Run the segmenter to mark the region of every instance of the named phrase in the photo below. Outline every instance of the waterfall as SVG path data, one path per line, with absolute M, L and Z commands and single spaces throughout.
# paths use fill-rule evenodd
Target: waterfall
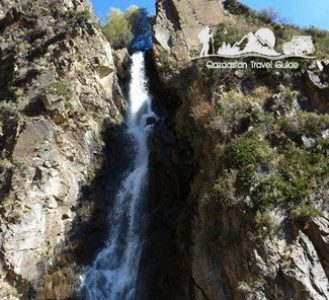
M 118 189 L 109 216 L 109 233 L 106 245 L 97 255 L 92 265 L 88 267 L 81 281 L 80 293 L 85 300 L 135 300 L 137 277 L 143 242 L 143 216 L 145 212 L 145 206 L 148 177 L 148 158 L 149 154 L 148 143 L 148 136 L 152 130 L 154 121 L 158 118 L 151 108 L 151 99 L 148 92 L 144 66 L 144 53 L 139 52 L 132 55 L 131 78 L 129 89 L 129 110 L 126 122 L 128 139 L 127 144 L 131 145 L 132 159 L 131 167 L 127 171 Z

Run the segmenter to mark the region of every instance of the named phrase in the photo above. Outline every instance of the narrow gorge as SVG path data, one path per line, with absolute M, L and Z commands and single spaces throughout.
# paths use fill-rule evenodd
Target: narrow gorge
M 0 8 L 0 300 L 315 300 L 329 300 L 329 45 L 329 32 L 315 27 L 303 28 L 273 19 L 271 15 L 253 10 L 238 0 L 156 0 L 156 16 L 144 18 L 151 23 L 139 38 L 132 37 L 129 45 L 108 39 L 109 28 L 99 22 L 89 1 L 67 0 L 1 0 Z M 284 63 L 296 63 L 298 68 L 209 68 L 209 62 L 231 62 L 229 58 L 216 57 L 215 49 L 226 49 L 245 36 L 257 37 L 258 29 L 275 34 L 277 50 L 295 38 L 315 44 L 312 55 L 287 59 Z M 208 28 L 209 43 L 203 44 L 199 34 Z M 243 57 L 240 61 L 250 65 L 253 58 Z M 205 50 L 212 53 L 209 57 L 198 57 Z M 258 61 L 264 65 L 269 61 L 264 57 Z
M 147 88 L 145 73 L 144 53 L 140 52 L 132 55 L 131 80 L 129 91 L 129 110 L 127 120 L 126 143 L 131 152 L 132 160 L 118 189 L 115 199 L 107 199 L 113 203 L 109 215 L 109 234 L 105 248 L 99 252 L 91 267 L 87 269 L 81 284 L 81 294 L 85 295 L 86 299 L 96 299 L 131 300 L 136 298 L 137 283 L 139 264 L 145 238 L 145 228 L 147 219 L 148 177 L 148 159 L 149 153 L 148 138 L 157 117 L 152 110 L 152 103 Z

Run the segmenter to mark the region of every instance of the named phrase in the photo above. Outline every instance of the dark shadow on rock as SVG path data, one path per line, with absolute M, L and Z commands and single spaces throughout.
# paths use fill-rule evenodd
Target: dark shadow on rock
M 111 207 L 119 185 L 129 165 L 131 154 L 130 152 L 129 139 L 125 131 L 125 125 L 105 129 L 103 138 L 106 144 L 103 155 L 103 164 L 98 168 L 98 172 L 91 183 L 82 187 L 81 192 L 81 196 L 78 202 L 77 215 L 72 232 L 69 234 L 70 244 L 74 245 L 78 245 L 74 251 L 77 265 L 85 266 L 90 264 L 96 255 L 104 246 L 108 231 L 108 213 Z
M 46 113 L 46 109 L 43 103 L 43 101 L 42 96 L 38 96 L 34 98 L 24 107 L 23 111 L 24 113 L 24 114 L 30 117 L 33 117 L 41 115 L 42 113 Z
M 29 84 L 41 74 L 40 70 L 32 69 L 27 71 L 23 76 L 18 78 L 13 82 L 13 86 L 20 87 L 22 88 L 28 85 Z
M 15 67 L 15 57 L 16 53 L 14 49 L 14 48 L 7 49 L 6 51 L 2 51 L 0 47 L 0 100 L 5 99 L 9 100 L 13 100 L 15 96 L 14 95 L 13 91 L 9 88 L 9 83 L 13 78 L 14 71 Z
M 4 18 L 0 20 L 0 34 L 2 35 L 6 28 L 19 21 L 20 18 L 23 14 L 15 8 L 12 8 L 11 10 L 7 12 L 5 17 Z
M 109 224 L 108 215 L 112 207 L 113 201 L 120 183 L 130 165 L 132 151 L 130 146 L 129 137 L 125 130 L 127 125 L 123 124 L 118 126 L 105 125 L 103 132 L 103 139 L 105 143 L 102 153 L 97 154 L 98 158 L 95 162 L 97 164 L 97 172 L 90 183 L 83 186 L 80 191 L 80 196 L 77 207 L 73 208 L 76 212 L 76 216 L 73 222 L 72 228 L 68 233 L 65 243 L 59 246 L 55 253 L 53 266 L 48 269 L 49 278 L 48 283 L 52 285 L 54 281 L 58 281 L 58 269 L 62 275 L 61 275 L 59 288 L 66 285 L 65 281 L 71 282 L 72 289 L 65 299 L 83 299 L 83 295 L 78 295 L 78 275 L 83 273 L 85 268 L 93 263 L 93 261 L 98 253 L 105 245 L 109 230 Z M 67 275 L 67 270 L 71 270 Z
M 189 158 L 191 154 L 188 144 L 185 144 L 177 140 L 171 131 L 163 124 L 160 123 L 156 126 L 154 134 L 150 142 L 151 146 L 149 173 L 149 193 L 148 224 L 145 236 L 145 242 L 139 270 L 139 281 L 137 285 L 137 300 L 150 300 L 154 299 L 161 300 L 178 300 L 185 299 L 186 291 L 184 290 L 190 279 L 186 271 L 190 267 L 186 265 L 187 255 L 187 246 L 190 241 L 190 224 L 183 224 L 185 237 L 180 236 L 178 227 L 182 225 L 180 221 L 186 202 L 192 172 Z M 181 159 L 184 155 L 186 159 Z
M 186 202 L 190 187 L 190 182 L 193 177 L 193 155 L 189 143 L 177 138 L 170 126 L 170 116 L 180 102 L 172 92 L 162 90 L 149 53 L 147 59 L 147 74 L 150 80 L 150 89 L 153 96 L 153 106 L 160 119 L 155 126 L 154 131 L 149 141 L 150 145 L 149 170 L 149 203 L 147 211 L 147 222 L 143 253 L 140 263 L 136 300 L 183 300 L 189 292 L 185 288 L 190 285 L 189 266 L 189 255 L 188 246 L 190 242 L 191 230 L 189 219 L 184 217 L 184 212 L 188 206 Z
M 38 47 L 31 50 L 28 55 L 27 58 L 29 61 L 33 61 L 38 58 L 42 56 L 48 51 L 48 47 L 53 44 L 57 43 L 57 42 L 65 40 L 65 39 L 67 36 L 67 32 L 63 31 L 61 32 L 60 32 L 51 38 L 46 41 L 45 43 Z

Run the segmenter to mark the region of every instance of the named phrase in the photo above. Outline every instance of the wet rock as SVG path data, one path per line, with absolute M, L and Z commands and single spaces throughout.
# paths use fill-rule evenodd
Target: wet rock
M 157 119 L 153 117 L 149 117 L 148 119 L 147 117 L 146 123 L 146 127 L 148 125 L 152 125 L 156 124 L 157 120 Z

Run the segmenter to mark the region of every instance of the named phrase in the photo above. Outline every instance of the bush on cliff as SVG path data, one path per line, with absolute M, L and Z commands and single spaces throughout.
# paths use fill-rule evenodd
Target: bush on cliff
M 319 203 L 329 178 L 329 139 L 326 133 L 329 126 L 329 115 L 306 111 L 296 108 L 297 94 L 293 87 L 285 85 L 284 89 L 281 82 L 272 88 L 257 85 L 244 93 L 238 89 L 225 90 L 219 86 L 214 97 L 211 101 L 195 92 L 189 94 L 190 101 L 184 103 L 177 112 L 176 129 L 188 136 L 195 149 L 195 154 L 200 160 L 200 174 L 195 179 L 191 188 L 192 197 L 202 199 L 202 204 L 212 220 L 216 220 L 219 212 L 223 209 L 228 210 L 242 207 L 250 226 L 261 230 L 253 234 L 258 237 L 265 233 L 263 229 L 270 230 L 276 228 L 271 213 L 276 209 L 283 209 L 292 222 L 303 217 L 320 216 L 322 208 Z M 201 109 L 206 105 L 211 107 L 207 110 Z M 189 91 L 195 90 L 195 86 L 191 85 Z M 211 114 L 203 113 L 211 110 Z
M 117 49 L 124 48 L 137 48 L 137 50 L 141 50 L 151 47 L 151 20 L 147 13 L 146 9 L 137 7 L 133 5 L 128 8 L 124 13 L 119 9 L 113 8 L 108 16 L 108 21 L 103 27 L 103 31 L 105 35 L 110 42 L 113 48 Z
M 267 7 L 269 8 L 265 8 L 261 10 L 260 10 L 259 14 L 261 18 L 265 23 L 269 23 L 273 22 L 278 19 L 280 15 L 276 10 L 271 7 Z
M 133 37 L 131 30 L 131 25 L 129 22 L 127 14 L 118 9 L 112 9 L 108 16 L 108 23 L 103 27 L 103 31 L 108 40 L 111 42 L 112 47 L 116 49 L 121 48 L 128 47 L 132 41 Z
M 215 35 L 215 45 L 216 49 L 222 45 L 224 41 L 232 45 L 241 39 L 242 37 L 250 32 L 255 32 L 262 27 L 266 27 L 270 29 L 274 32 L 277 39 L 276 42 L 276 49 L 282 49 L 282 45 L 292 39 L 296 35 L 309 35 L 312 37 L 316 50 L 314 54 L 317 58 L 325 59 L 328 58 L 328 54 L 329 32 L 325 30 L 316 27 L 302 28 L 281 19 L 279 13 L 272 8 L 268 7 L 259 11 L 254 10 L 237 0 L 224 0 L 224 6 L 235 18 L 236 22 L 229 24 L 221 25 L 214 29 Z

